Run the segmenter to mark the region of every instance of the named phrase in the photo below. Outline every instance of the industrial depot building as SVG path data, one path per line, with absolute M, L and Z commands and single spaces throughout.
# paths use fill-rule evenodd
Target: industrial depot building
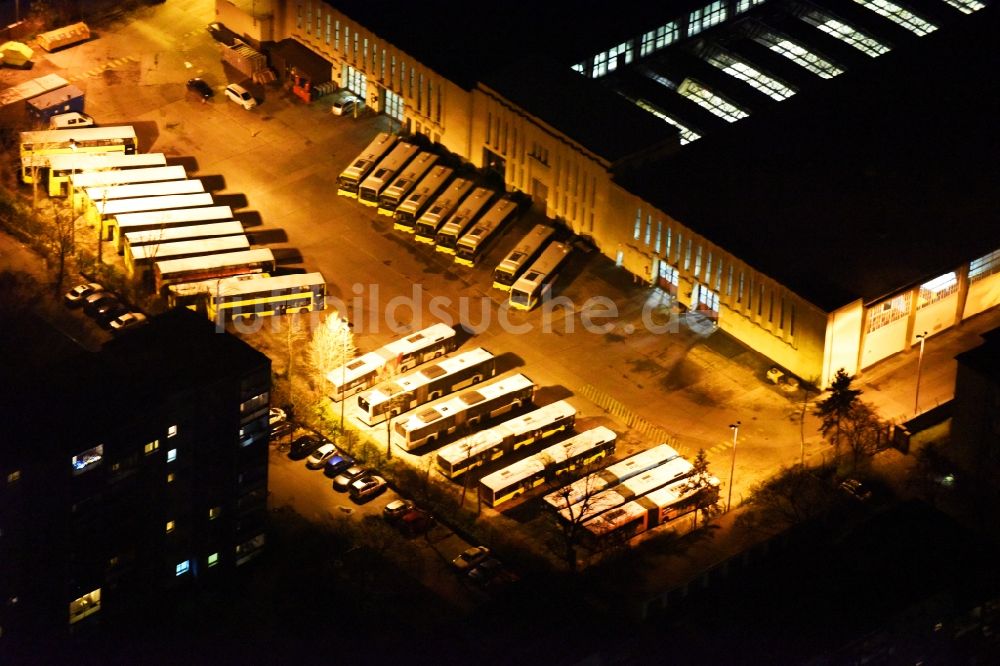
M 216 0 L 217 19 L 255 45 L 293 39 L 330 64 L 332 80 L 362 97 L 369 108 L 396 120 L 403 131 L 419 133 L 471 163 L 501 175 L 507 188 L 529 193 L 537 205 L 639 279 L 674 295 L 678 303 L 715 320 L 718 326 L 798 377 L 825 386 L 840 367 L 853 374 L 1000 302 L 1000 235 L 997 224 L 999 86 L 990 65 L 997 61 L 997 9 L 979 0 L 741 0 L 593 3 L 515 3 L 472 4 L 297 0 Z

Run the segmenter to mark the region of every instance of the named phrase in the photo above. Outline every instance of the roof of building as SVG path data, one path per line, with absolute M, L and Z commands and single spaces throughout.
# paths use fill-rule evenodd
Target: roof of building
M 638 108 L 613 91 L 563 65 L 541 58 L 529 58 L 513 63 L 488 76 L 483 82 L 505 98 L 611 163 L 658 146 L 678 144 L 677 130 Z
M 676 154 L 631 176 L 624 185 L 678 220 L 823 309 L 831 311 L 861 297 L 866 303 L 951 270 L 1000 246 L 997 224 L 996 186 L 1000 179 L 1000 91 L 992 64 L 1000 58 L 996 7 L 990 7 L 875 59 L 869 67 L 849 71 L 803 95 L 781 102 L 772 112 L 744 119 L 727 130 L 696 141 Z
M 522 0 L 513 2 L 466 4 L 445 0 L 427 0 L 417 4 L 395 0 L 343 0 L 336 3 L 338 10 L 455 83 L 471 90 L 475 83 L 519 56 L 532 54 L 548 56 L 568 67 L 573 64 L 676 17 L 688 9 L 703 4 L 700 0 L 669 0 L 663 3 L 644 0 L 621 0 L 613 5 L 592 0 L 529 2 Z
M 8 383 L 0 390 L 0 417 L 8 433 L 7 442 L 23 451 L 61 441 L 78 444 L 114 431 L 123 421 L 152 412 L 151 407 L 169 399 L 182 399 L 186 392 L 269 365 L 269 359 L 234 336 L 216 331 L 213 323 L 186 308 L 178 308 L 150 319 L 148 324 L 106 344 L 99 353 L 84 352 L 54 363 L 43 371 L 19 378 L 16 384 Z

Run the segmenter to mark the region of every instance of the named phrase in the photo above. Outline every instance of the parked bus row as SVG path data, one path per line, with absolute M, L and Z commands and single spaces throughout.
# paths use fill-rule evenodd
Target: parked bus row
M 134 127 L 126 126 L 21 133 L 20 145 L 23 181 L 31 183 L 47 179 L 50 196 L 70 196 L 72 207 L 97 229 L 101 240 L 113 241 L 116 252 L 122 256 L 127 276 L 153 282 L 157 291 L 169 291 L 168 302 L 203 310 L 212 318 L 226 319 L 300 312 L 325 309 L 326 283 L 321 274 L 270 275 L 277 269 L 270 249 L 252 247 L 240 222 L 236 221 L 229 206 L 217 206 L 200 179 L 189 179 L 183 166 L 167 166 L 163 153 L 140 155 Z
M 363 204 L 376 207 L 379 214 L 393 215 L 395 229 L 414 234 L 415 241 L 434 246 L 437 251 L 454 255 L 455 263 L 471 267 L 477 264 L 518 213 L 518 204 L 508 196 L 498 197 L 490 188 L 476 187 L 472 179 L 455 175 L 454 169 L 436 164 L 438 157 L 404 141 L 398 142 L 389 133 L 382 133 L 338 176 L 338 194 L 357 198 Z M 508 292 L 509 305 L 515 309 L 530 310 L 549 294 L 570 251 L 569 245 L 550 241 L 554 231 L 550 226 L 538 225 L 527 234 L 493 271 L 493 286 Z

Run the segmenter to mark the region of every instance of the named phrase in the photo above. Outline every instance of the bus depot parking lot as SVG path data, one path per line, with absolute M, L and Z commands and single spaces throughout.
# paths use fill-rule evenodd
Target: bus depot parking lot
M 742 419 L 740 454 L 735 464 L 735 499 L 762 477 L 800 458 L 800 429 L 789 399 L 763 382 L 751 353 L 709 332 L 704 323 L 675 314 L 663 294 L 637 285 L 580 239 L 561 237 L 570 250 L 553 291 L 561 299 L 553 308 L 543 304 L 526 313 L 507 307 L 508 293 L 493 287 L 492 270 L 522 236 L 547 219 L 535 209 L 522 212 L 475 267 L 464 266 L 395 227 L 392 218 L 337 192 L 337 175 L 381 132 L 399 130 L 385 116 L 334 116 L 322 99 L 308 106 L 275 85 L 256 91 L 259 105 L 247 111 L 217 95 L 205 102 L 187 93 L 185 81 L 199 76 L 221 91 L 229 76 L 205 27 L 214 17 L 206 4 L 180 0 L 156 6 L 130 22 L 70 50 L 40 56 L 33 71 L 16 73 L 25 78 L 56 72 L 87 91 L 87 111 L 100 125 L 134 125 L 142 152 L 161 152 L 186 165 L 190 178 L 214 178 L 224 185 L 212 194 L 280 239 L 268 245 L 287 267 L 324 274 L 330 301 L 353 323 L 356 343 L 362 353 L 439 321 L 459 327 L 473 340 L 461 348 L 482 347 L 504 359 L 505 369 L 521 371 L 538 386 L 534 402 L 539 407 L 565 398 L 574 406 L 582 423 L 606 424 L 619 434 L 616 459 L 668 439 L 687 457 L 705 448 L 716 475 L 728 468 L 731 452 L 729 423 Z M 291 504 L 305 516 L 341 509 L 329 487 L 301 464 L 292 465 L 272 452 L 273 502 Z M 344 506 L 362 512 L 383 506 L 388 494 L 364 507 Z M 273 353 L 275 371 L 283 372 L 285 360 Z M 805 433 L 815 433 L 815 424 L 807 423 Z

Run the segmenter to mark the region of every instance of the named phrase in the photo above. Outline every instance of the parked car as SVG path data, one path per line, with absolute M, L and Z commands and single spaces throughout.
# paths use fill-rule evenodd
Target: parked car
M 204 100 L 208 100 L 214 96 L 214 91 L 210 85 L 205 80 L 197 77 L 188 80 L 186 85 L 188 89 L 193 91 L 197 94 Z
M 397 522 L 398 527 L 406 536 L 413 537 L 427 532 L 434 527 L 436 521 L 432 514 L 422 509 L 415 508 L 400 517 Z
M 488 547 L 482 546 L 475 546 L 467 549 L 452 560 L 453 566 L 460 571 L 468 571 L 490 556 L 491 551 Z
M 108 292 L 101 292 L 93 294 L 84 301 L 84 311 L 90 318 L 95 318 L 104 313 L 117 306 L 121 306 L 120 302 L 115 295 Z
M 389 502 L 383 509 L 383 517 L 390 522 L 395 521 L 415 508 L 415 505 L 412 501 L 403 499 L 396 499 Z
M 329 477 L 335 477 L 348 468 L 353 465 L 355 461 L 350 457 L 342 453 L 338 453 L 327 460 L 324 466 L 324 474 Z
M 356 465 L 352 465 L 346 469 L 335 477 L 333 484 L 334 490 L 343 492 L 347 491 L 352 482 L 370 471 Z
M 353 95 L 345 95 L 331 105 L 331 112 L 336 116 L 348 115 L 354 112 L 355 106 L 359 104 L 360 100 Z
M 113 333 L 119 333 L 139 326 L 147 322 L 147 318 L 144 314 L 135 312 L 126 312 L 125 314 L 110 320 L 110 327 Z
M 273 439 L 283 437 L 292 433 L 295 429 L 295 425 L 288 421 L 281 421 L 270 427 L 270 437 Z
M 112 321 L 129 313 L 130 309 L 119 302 L 117 302 L 106 307 L 98 308 L 95 320 L 102 328 L 110 329 Z
M 376 475 L 366 475 L 352 482 L 349 489 L 350 496 L 354 501 L 359 503 L 367 501 L 384 492 L 388 488 L 387 483 L 384 478 Z
M 103 286 L 97 283 L 92 282 L 79 285 L 70 290 L 64 296 L 64 303 L 69 307 L 77 307 L 82 306 L 86 298 L 96 293 L 105 291 Z
M 323 444 L 323 440 L 314 435 L 307 434 L 300 437 L 292 442 L 288 455 L 290 459 L 297 460 L 305 458 L 311 454 Z
M 496 558 L 489 557 L 485 559 L 471 569 L 468 573 L 469 579 L 478 585 L 484 586 L 492 580 L 500 575 L 503 570 L 503 564 Z
M 311 469 L 319 469 L 323 467 L 327 461 L 336 454 L 336 447 L 331 443 L 328 442 L 323 444 L 310 455 L 306 462 L 306 466 Z
M 855 500 L 862 501 L 868 501 L 872 496 L 872 491 L 866 484 L 859 480 L 854 478 L 847 478 L 839 484 L 839 488 Z
M 248 110 L 256 106 L 257 102 L 247 89 L 237 84 L 229 84 L 225 90 L 225 94 L 230 100 Z

